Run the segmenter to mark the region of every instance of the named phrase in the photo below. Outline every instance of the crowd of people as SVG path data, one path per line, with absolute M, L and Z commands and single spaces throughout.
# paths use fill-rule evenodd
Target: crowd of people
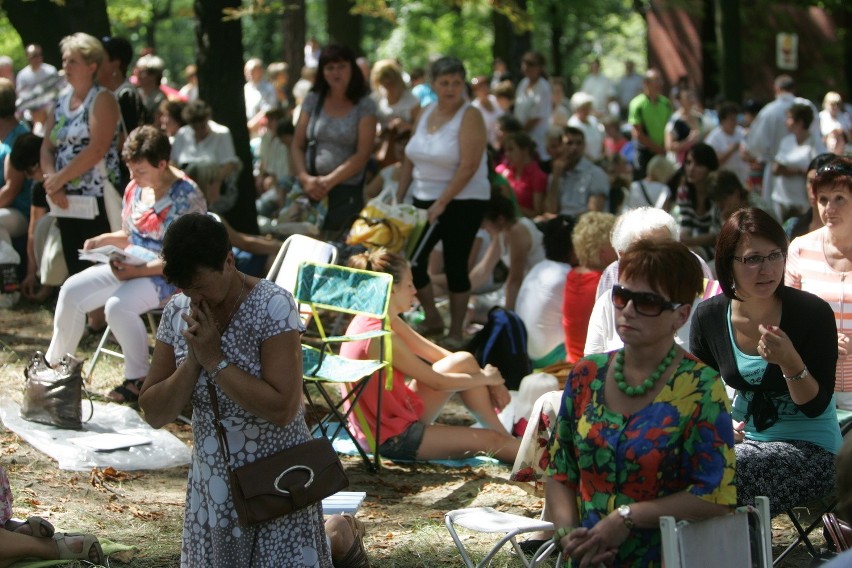
M 0 190 L 0 240 L 16 244 L 26 258 L 21 289 L 30 301 L 45 302 L 59 289 L 48 363 L 75 352 L 84 334 L 109 326 L 125 354 L 124 381 L 108 395 L 117 402 L 140 404 L 150 424 L 161 428 L 192 402 L 195 446 L 188 484 L 182 562 L 187 565 L 231 566 L 249 557 L 255 566 L 276 565 L 285 556 L 304 566 L 367 566 L 361 523 L 350 517 L 324 522 L 318 505 L 263 524 L 239 528 L 228 495 L 228 466 L 214 443 L 210 390 L 214 389 L 245 447 L 233 447 L 232 467 L 308 440 L 298 366 L 303 325 L 291 294 L 264 279 L 265 259 L 294 225 L 324 240 L 341 241 L 369 198 L 386 191 L 423 212 L 428 227 L 411 259 L 380 248 L 349 256 L 349 266 L 391 274 L 392 384 L 379 406 L 380 385 L 373 380 L 358 401 L 363 416 L 383 424 L 377 450 L 387 459 L 428 460 L 487 454 L 511 465 L 525 450 L 500 415 L 513 399 L 499 370 L 461 350 L 485 309 L 497 305 L 517 311 L 529 331 L 528 352 L 536 367 L 565 361 L 572 367 L 537 465 L 547 495 L 543 514 L 557 529 L 529 540 L 554 539 L 568 556 L 581 564 L 656 565 L 661 561 L 659 516 L 705 519 L 766 494 L 773 514 L 831 493 L 841 440 L 836 407 L 852 409 L 852 365 L 845 276 L 852 268 L 852 160 L 842 155 L 852 134 L 852 119 L 838 92 L 826 93 L 822 110 L 796 95 L 792 77 L 779 75 L 770 104 L 723 102 L 708 109 L 687 79 L 667 95 L 658 69 L 639 74 L 631 61 L 618 81 L 609 80 L 595 58 L 579 88 L 568 96 L 566 80 L 548 75 L 546 57 L 535 51 L 522 56 L 517 85 L 503 62 L 495 62 L 493 76 L 468 77 L 465 63 L 454 57 L 437 57 L 428 69 L 406 69 L 394 59 L 370 63 L 343 45 L 311 46 L 299 79 L 288 93 L 289 67 L 252 58 L 245 65 L 246 125 L 252 139 L 253 164 L 238 159 L 230 131 L 199 96 L 195 68 L 188 67 L 183 89 L 163 84 L 164 61 L 152 52 L 136 57 L 127 39 L 76 33 L 61 40 L 62 73 L 40 61 L 41 47 L 27 47 L 29 64 L 14 83 L 0 78 L 0 154 L 5 161 Z M 22 555 L 102 560 L 94 537 L 57 533 L 39 518 L 11 522 L 0 498 L 0 539 Z M 207 212 L 226 214 L 237 200 L 237 175 L 245 167 L 255 174 L 259 223 L 268 236 L 243 235 Z M 448 399 L 457 393 L 478 429 L 437 423 Z M 164 307 L 152 361 L 140 314 Z M 378 352 L 378 340 L 363 339 L 342 346 L 341 355 L 368 360 Z M 128 254 L 93 266 L 77 253 L 109 246 Z M 381 323 L 358 315 L 350 322 L 347 336 L 377 330 Z M 50 102 L 36 95 L 47 86 L 58 92 Z M 0 469 L 0 495 L 10 502 L 9 490 Z M 359 444 L 370 436 L 353 424 Z

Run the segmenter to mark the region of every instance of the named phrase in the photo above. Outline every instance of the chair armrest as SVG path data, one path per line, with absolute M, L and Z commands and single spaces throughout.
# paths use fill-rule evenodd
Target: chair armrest
M 334 336 L 328 337 L 324 339 L 324 343 L 340 343 L 363 340 L 371 339 L 388 335 L 390 332 L 386 330 L 373 330 L 357 334 Z

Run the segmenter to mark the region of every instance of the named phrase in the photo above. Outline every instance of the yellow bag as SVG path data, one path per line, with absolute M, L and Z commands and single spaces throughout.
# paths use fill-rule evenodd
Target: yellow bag
M 345 242 L 350 245 L 361 244 L 369 248 L 383 247 L 392 252 L 398 252 L 402 251 L 412 230 L 418 222 L 418 210 L 413 205 L 397 203 L 394 188 L 389 185 L 377 196 L 369 201 L 362 210 L 352 226 Z

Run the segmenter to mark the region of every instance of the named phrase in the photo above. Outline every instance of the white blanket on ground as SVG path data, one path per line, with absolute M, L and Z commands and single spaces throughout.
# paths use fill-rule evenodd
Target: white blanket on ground
M 102 468 L 109 467 L 127 471 L 162 469 L 189 464 L 191 454 L 190 448 L 175 436 L 164 430 L 155 430 L 145 423 L 137 412 L 126 406 L 96 402 L 92 419 L 83 425 L 83 430 L 66 430 L 21 419 L 19 405 L 9 400 L 0 402 L 0 418 L 7 429 L 14 432 L 34 447 L 57 461 L 59 469 L 83 471 L 96 467 Z M 96 436 L 100 434 L 122 434 L 149 439 L 151 443 L 112 451 L 94 451 L 71 443 L 68 439 L 86 436 Z M 88 413 L 88 401 L 83 401 L 84 418 Z

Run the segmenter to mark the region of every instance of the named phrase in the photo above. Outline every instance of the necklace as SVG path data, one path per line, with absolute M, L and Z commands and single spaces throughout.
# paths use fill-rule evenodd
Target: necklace
M 227 319 L 224 325 L 219 331 L 222 332 L 226 329 L 232 319 L 244 291 L 246 282 L 246 274 L 242 272 L 242 282 L 241 286 L 240 291 L 231 309 Z
M 672 361 L 677 353 L 677 348 L 674 343 L 671 348 L 663 360 L 652 374 L 637 386 L 633 386 L 627 385 L 624 376 L 623 369 L 625 353 L 624 349 L 619 350 L 615 359 L 614 378 L 619 389 L 628 396 L 633 397 L 638 397 L 643 395 L 649 390 L 653 388 Z

